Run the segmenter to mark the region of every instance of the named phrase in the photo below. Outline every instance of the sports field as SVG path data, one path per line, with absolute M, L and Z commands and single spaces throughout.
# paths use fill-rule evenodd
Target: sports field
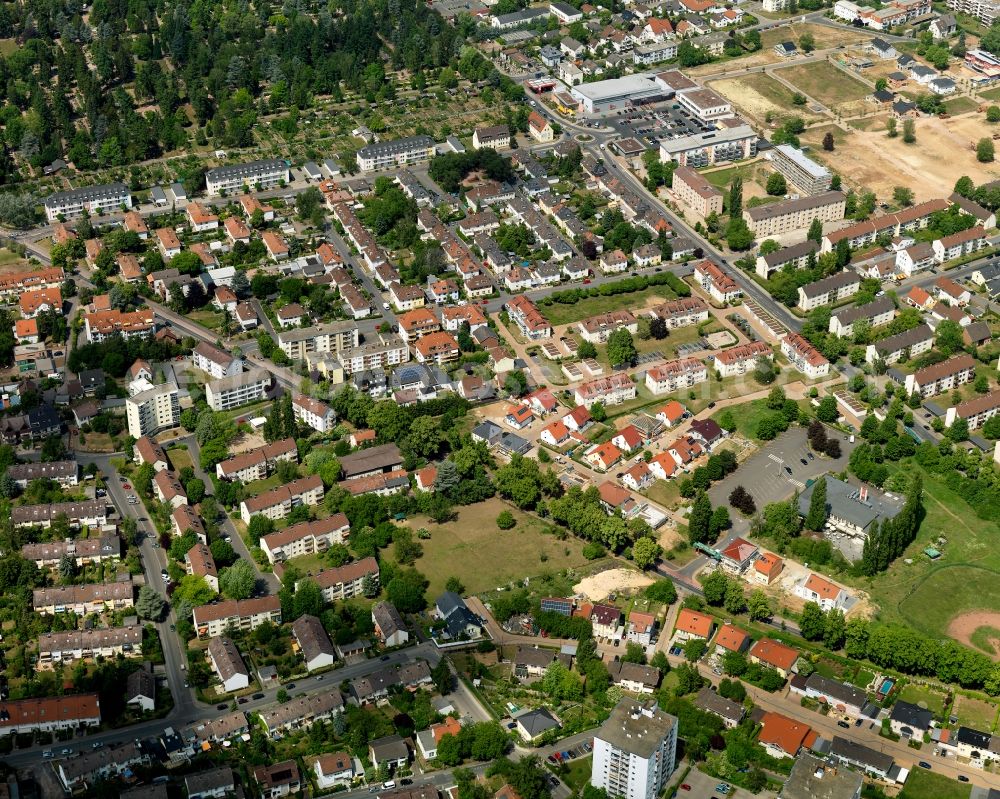
M 991 635 L 990 627 L 1000 631 L 1000 591 L 996 590 L 1000 574 L 1000 552 L 995 545 L 1000 531 L 997 521 L 980 519 L 960 495 L 948 489 L 940 479 L 920 469 L 923 478 L 925 515 L 916 541 L 905 554 L 892 565 L 887 573 L 873 580 L 861 580 L 861 585 L 871 594 L 874 604 L 879 607 L 881 620 L 903 622 L 933 637 L 952 636 L 968 645 L 985 644 L 1000 634 Z M 922 551 L 933 543 L 943 554 L 936 562 L 931 562 Z M 981 645 L 981 650 L 997 657 L 1000 653 Z

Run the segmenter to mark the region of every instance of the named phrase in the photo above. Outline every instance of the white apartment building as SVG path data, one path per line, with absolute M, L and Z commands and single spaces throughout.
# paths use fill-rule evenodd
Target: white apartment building
M 220 379 L 242 373 L 243 361 L 213 345 L 206 342 L 199 342 L 192 352 L 192 362 L 195 367 L 205 372 L 214 379 Z
M 136 439 L 154 435 L 161 431 L 175 427 L 179 424 L 180 415 L 179 398 L 179 390 L 175 384 L 163 384 L 141 392 L 126 399 L 126 416 L 130 436 Z
M 382 369 L 408 362 L 410 358 L 410 352 L 406 344 L 399 336 L 387 336 L 380 341 L 368 343 L 348 349 L 341 350 L 337 357 L 345 373 L 352 374 L 373 369 Z
M 746 209 L 742 212 L 744 219 L 757 238 L 777 236 L 809 227 L 814 219 L 819 219 L 823 223 L 844 219 L 846 195 L 838 191 L 827 191 L 816 195 L 787 200 Z
M 270 622 L 279 626 L 282 622 L 280 598 L 274 594 L 240 601 L 230 600 L 196 607 L 193 612 L 194 624 L 198 637 L 217 637 L 222 635 L 228 627 L 233 626 L 240 630 L 253 630 L 265 622 Z
M 279 159 L 270 159 L 223 166 L 210 170 L 206 174 L 207 193 L 211 196 L 241 191 L 247 188 L 253 188 L 257 190 L 268 189 L 290 181 L 289 167 L 286 161 Z
M 713 90 L 705 88 L 699 88 L 677 92 L 676 99 L 679 104 L 697 118 L 704 122 L 708 123 L 733 116 L 733 108 L 731 103 Z
M 59 217 L 68 218 L 88 213 L 93 216 L 99 216 L 125 208 L 129 210 L 132 206 L 131 195 L 127 186 L 123 183 L 108 184 L 81 188 L 52 194 L 45 199 L 44 205 L 48 222 L 57 222 Z
M 332 602 L 362 595 L 365 577 L 372 577 L 377 583 L 380 573 L 378 564 L 374 557 L 368 557 L 359 561 L 351 562 L 343 566 L 323 570 L 319 572 L 312 578 L 318 585 L 326 602 Z
M 261 515 L 273 520 L 285 518 L 293 508 L 300 505 L 315 506 L 322 501 L 324 494 L 323 483 L 317 474 L 298 479 L 257 496 L 244 499 L 240 505 L 241 518 L 248 525 L 253 515 Z
M 332 408 L 319 400 L 303 395 L 297 395 L 293 398 L 292 407 L 294 416 L 297 421 L 321 433 L 330 432 L 336 425 L 336 416 Z
M 216 411 L 223 411 L 235 408 L 254 402 L 265 399 L 273 377 L 266 369 L 256 368 L 232 376 L 210 381 L 205 385 L 206 400 L 210 408 Z
M 652 393 L 656 395 L 674 392 L 683 388 L 687 388 L 708 380 L 708 369 L 704 363 L 696 359 L 689 359 L 674 360 L 648 369 L 645 378 L 645 387 Z
M 967 354 L 963 353 L 940 363 L 926 367 L 906 376 L 904 384 L 907 395 L 912 395 L 915 391 L 922 397 L 926 398 L 952 390 L 973 380 L 975 376 L 976 360 Z
M 829 191 L 832 179 L 832 173 L 825 167 L 809 158 L 798 148 L 786 144 L 776 145 L 771 154 L 771 162 L 775 169 L 797 188 L 809 195 L 815 195 Z
M 654 799 L 662 792 L 675 768 L 678 723 L 677 718 L 659 709 L 655 701 L 643 703 L 630 699 L 622 699 L 594 737 L 591 784 L 607 791 L 608 795 L 625 799 Z
M 858 292 L 861 286 L 861 279 L 857 273 L 849 271 L 843 271 L 817 281 L 801 286 L 798 290 L 798 307 L 804 311 L 809 311 L 819 307 L 836 303 L 849 298 Z
M 770 345 L 762 341 L 755 341 L 729 348 L 716 353 L 714 361 L 715 370 L 724 378 L 733 376 L 742 375 L 754 370 L 762 358 L 773 361 L 773 351 Z
M 798 371 L 810 378 L 815 379 L 829 375 L 830 362 L 807 340 L 797 333 L 790 333 L 782 339 L 781 352 Z
M 281 562 L 290 558 L 324 552 L 332 545 L 345 543 L 350 532 L 349 521 L 344 513 L 338 513 L 321 520 L 297 523 L 283 530 L 263 536 L 260 540 L 260 546 L 271 564 Z
M 379 142 L 370 144 L 360 149 L 357 154 L 357 163 L 360 170 L 369 171 L 416 163 L 428 160 L 435 154 L 435 145 L 433 139 L 427 135 L 419 135 L 386 142 Z
M 335 354 L 358 347 L 359 341 L 359 328 L 354 322 L 342 321 L 316 326 L 304 329 L 289 330 L 278 332 L 277 342 L 282 351 L 292 360 L 303 360 L 308 353 L 330 352 Z

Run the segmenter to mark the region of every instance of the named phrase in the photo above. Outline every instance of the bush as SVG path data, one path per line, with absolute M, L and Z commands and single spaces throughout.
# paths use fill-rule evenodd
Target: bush
M 497 516 L 496 523 L 499 529 L 504 530 L 509 530 L 516 526 L 516 520 L 511 512 L 507 511 L 503 511 Z

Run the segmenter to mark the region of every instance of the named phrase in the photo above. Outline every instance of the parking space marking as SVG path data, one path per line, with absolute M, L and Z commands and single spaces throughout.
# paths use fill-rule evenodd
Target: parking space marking
M 769 453 L 768 456 L 769 459 L 779 464 L 783 464 L 784 460 L 778 456 L 773 453 Z

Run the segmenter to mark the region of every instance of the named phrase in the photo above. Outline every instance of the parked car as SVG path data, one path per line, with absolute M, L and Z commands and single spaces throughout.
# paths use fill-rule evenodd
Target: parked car
M 927 770 L 931 770 L 932 768 L 931 764 L 929 762 L 925 761 L 919 761 L 918 765 L 919 767 Z

